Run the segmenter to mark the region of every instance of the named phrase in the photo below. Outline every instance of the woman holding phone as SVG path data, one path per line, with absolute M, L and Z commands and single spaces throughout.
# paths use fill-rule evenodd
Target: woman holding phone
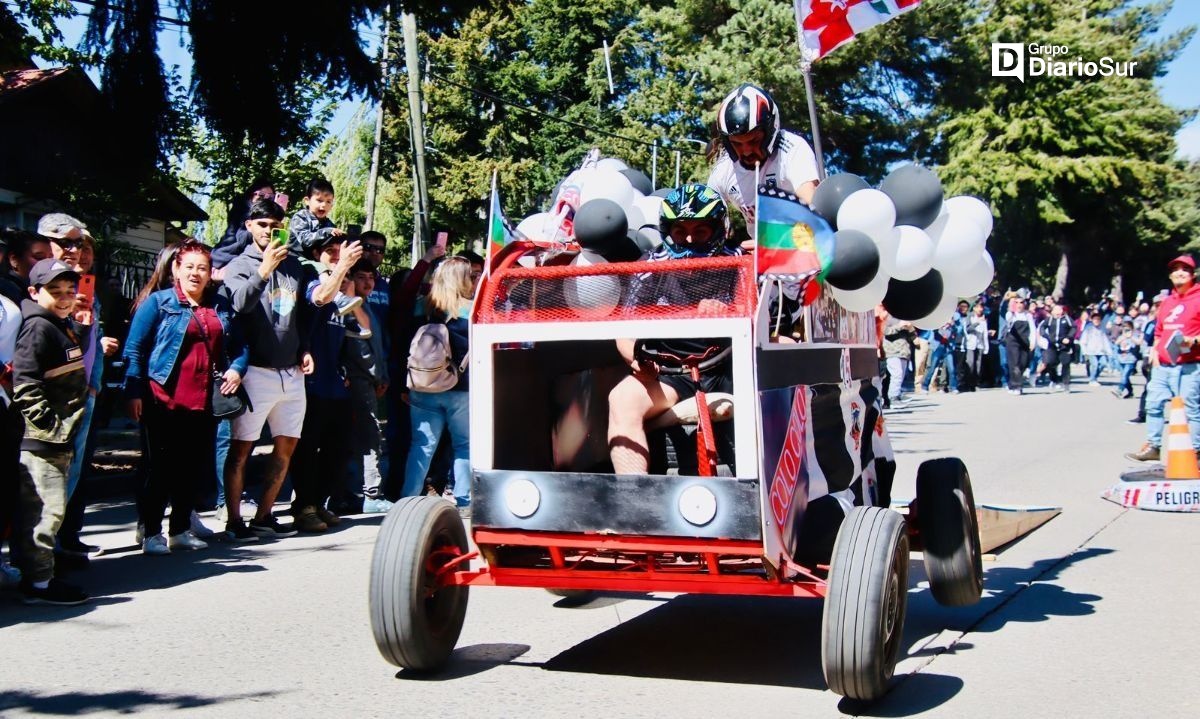
M 180 244 L 174 260 L 174 286 L 150 294 L 134 314 L 125 354 L 127 364 L 126 383 L 130 417 L 143 423 L 149 448 L 146 484 L 139 496 L 139 519 L 144 528 L 143 553 L 168 554 L 174 549 L 201 549 L 208 546 L 190 530 L 190 517 L 200 488 L 213 480 L 217 420 L 211 412 L 213 393 L 232 395 L 238 390 L 248 361 L 235 334 L 233 308 L 228 299 L 211 290 L 211 255 L 208 246 L 190 239 Z M 163 509 L 168 499 L 172 506 L 168 540 L 162 535 Z

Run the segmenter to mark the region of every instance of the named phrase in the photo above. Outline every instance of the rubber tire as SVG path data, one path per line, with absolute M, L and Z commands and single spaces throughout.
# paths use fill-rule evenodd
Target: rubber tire
M 981 550 L 978 519 L 968 472 L 963 462 L 957 458 L 942 458 L 923 462 L 918 468 L 916 498 L 918 525 L 924 557 L 924 564 L 933 596 L 938 603 L 945 606 L 967 606 L 977 603 L 981 597 L 983 587 Z
M 418 671 L 434 671 L 445 665 L 457 642 L 463 625 L 468 601 L 468 586 L 446 586 L 426 599 L 425 587 L 432 577 L 426 568 L 427 560 L 436 549 L 452 547 L 461 555 L 468 551 L 466 531 L 455 506 L 441 498 L 422 496 L 403 498 L 389 511 L 382 524 L 375 544 L 370 575 L 369 602 L 372 630 L 378 649 L 387 661 L 397 666 Z
M 838 533 L 831 562 L 822 623 L 822 665 L 826 681 L 832 691 L 852 699 L 870 701 L 883 695 L 893 675 L 899 654 L 907 605 L 909 546 L 904 520 L 899 513 L 881 507 L 855 507 L 847 516 Z

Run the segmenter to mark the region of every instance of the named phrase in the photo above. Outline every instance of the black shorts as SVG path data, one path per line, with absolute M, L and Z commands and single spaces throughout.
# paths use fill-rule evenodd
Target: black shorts
M 727 393 L 732 393 L 732 363 L 727 361 L 700 374 L 700 387 L 706 393 L 722 392 Z M 682 401 L 693 397 L 696 393 L 696 385 L 693 381 L 690 372 L 685 374 L 670 374 L 660 373 L 657 378 L 659 382 L 674 389 L 680 398 L 676 401 Z

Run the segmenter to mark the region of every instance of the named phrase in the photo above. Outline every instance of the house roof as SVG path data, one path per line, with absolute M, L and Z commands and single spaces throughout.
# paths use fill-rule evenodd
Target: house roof
M 118 179 L 110 168 L 121 166 L 120 148 L 115 147 L 104 129 L 112 123 L 99 91 L 85 73 L 75 68 L 19 69 L 0 73 L 0 186 L 32 196 L 60 200 L 71 182 L 78 187 L 105 189 L 114 196 L 134 196 L 127 210 L 155 219 L 174 221 L 207 220 L 207 214 L 173 185 L 153 177 L 133 181 L 126 176 Z M 125 186 L 132 182 L 138 189 Z

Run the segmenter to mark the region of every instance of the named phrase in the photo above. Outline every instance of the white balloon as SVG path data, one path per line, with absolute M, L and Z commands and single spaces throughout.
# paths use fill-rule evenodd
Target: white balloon
M 968 267 L 977 260 L 984 248 L 985 238 L 980 227 L 969 217 L 959 212 L 942 215 L 930 225 L 927 232 L 936 245 L 931 267 L 943 272 L 954 272 Z
M 902 225 L 895 228 L 895 236 L 897 240 L 895 261 L 890 275 L 895 279 L 906 281 L 916 280 L 929 272 L 934 254 L 934 242 L 921 228 L 907 225 Z
M 873 237 L 885 235 L 894 225 L 896 218 L 896 210 L 891 198 L 881 191 L 874 189 L 862 189 L 851 194 L 844 200 L 837 213 L 837 225 L 839 230 L 850 229 L 860 230 Z
M 580 178 L 580 206 L 593 199 L 607 199 L 615 202 L 622 207 L 626 207 L 633 202 L 637 193 L 628 179 L 617 170 L 597 168 L 590 168 L 579 171 Z
M 581 277 L 569 277 L 563 280 L 563 291 L 568 305 L 582 316 L 602 317 L 611 313 L 619 303 L 621 295 L 621 284 L 619 278 L 609 275 Z M 583 267 L 606 264 L 606 260 L 597 253 L 585 250 L 572 260 L 571 265 Z
M 631 222 L 630 227 L 635 228 L 649 225 L 657 229 L 659 225 L 661 209 L 663 202 L 662 198 L 650 195 L 644 195 L 634 199 L 634 204 L 640 211 L 642 219 L 642 224 L 636 226 Z
M 595 166 L 599 169 L 607 169 L 619 172 L 630 168 L 624 161 L 614 157 L 609 157 L 600 159 Z
M 993 228 L 994 218 L 988 204 L 976 197 L 963 195 L 945 199 L 943 206 L 943 214 L 953 216 L 959 216 L 971 221 L 979 227 L 985 240 L 990 236 Z
M 872 281 L 860 289 L 847 291 L 832 286 L 828 286 L 834 298 L 841 306 L 850 311 L 857 312 L 864 312 L 873 310 L 883 299 L 887 292 L 889 279 L 881 270 Z
M 949 292 L 944 292 L 943 296 L 938 305 L 930 314 L 913 322 L 918 329 L 927 330 L 932 330 L 940 328 L 952 319 L 955 313 L 958 300 L 957 296 Z
M 550 241 L 555 239 L 556 233 L 559 240 L 565 239 L 554 214 L 547 212 L 542 212 L 528 216 L 517 225 L 516 230 L 529 239 L 540 241 Z
M 893 227 L 884 232 L 877 235 L 871 235 L 875 242 L 880 256 L 879 275 L 883 275 L 889 278 L 893 277 L 896 269 L 896 261 L 900 240 L 900 234 L 898 229 Z
M 994 264 L 991 255 L 985 249 L 977 260 L 963 270 L 943 273 L 943 280 L 945 292 L 956 297 L 972 297 L 984 291 L 991 282 L 994 274 Z

